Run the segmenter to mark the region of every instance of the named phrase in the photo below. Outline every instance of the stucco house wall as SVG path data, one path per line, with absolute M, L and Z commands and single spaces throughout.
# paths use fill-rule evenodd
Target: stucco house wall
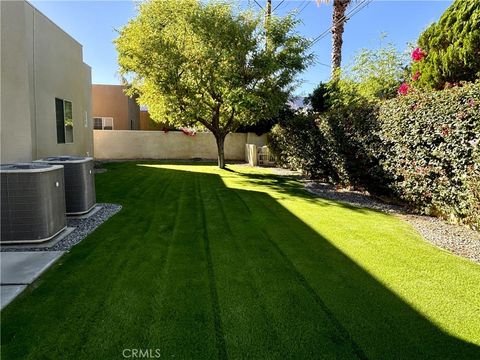
M 28 161 L 48 156 L 59 155 L 93 155 L 93 137 L 91 117 L 91 68 L 83 62 L 82 46 L 50 20 L 26 1 L 1 1 L 1 10 L 1 159 L 1 163 Z M 73 135 L 73 143 L 57 143 L 55 98 L 72 101 Z

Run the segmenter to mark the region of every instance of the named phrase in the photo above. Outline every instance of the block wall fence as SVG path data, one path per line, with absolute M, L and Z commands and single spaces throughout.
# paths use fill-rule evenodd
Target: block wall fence
M 166 132 L 158 131 L 104 130 L 94 130 L 94 157 L 99 160 L 112 159 L 177 159 L 188 160 L 196 158 L 207 159 L 217 159 L 217 148 L 214 136 L 210 133 L 198 133 L 194 136 L 187 136 L 183 132 L 173 131 Z M 258 146 L 266 145 L 266 134 L 259 136 L 253 133 L 235 133 L 227 135 L 225 142 L 225 156 L 227 160 L 246 161 L 246 144 L 254 144 Z

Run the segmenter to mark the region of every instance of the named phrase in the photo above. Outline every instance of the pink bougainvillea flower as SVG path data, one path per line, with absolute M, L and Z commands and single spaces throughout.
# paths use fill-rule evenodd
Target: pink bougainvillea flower
M 188 136 L 192 136 L 192 137 L 196 135 L 196 132 L 187 128 L 183 128 L 179 129 L 186 135 Z
M 402 83 L 398 90 L 398 94 L 402 95 L 406 95 L 409 91 L 410 90 L 410 86 L 406 83 Z
M 413 81 L 417 81 L 420 77 L 421 75 L 420 71 L 415 71 L 417 72 L 413 75 L 412 79 Z
M 474 99 L 469 99 L 468 103 L 470 107 L 471 105 L 471 107 L 475 106 L 475 102 Z
M 417 48 L 414 49 L 411 55 L 413 60 L 416 61 L 421 61 L 426 55 L 426 54 L 422 49 L 417 47 Z

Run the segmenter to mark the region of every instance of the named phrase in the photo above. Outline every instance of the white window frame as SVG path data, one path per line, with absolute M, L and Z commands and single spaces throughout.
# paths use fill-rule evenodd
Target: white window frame
M 94 130 L 105 130 L 105 127 L 110 127 L 111 125 L 111 130 L 114 130 L 114 121 L 113 117 L 102 117 L 96 116 L 94 117 L 93 118 L 93 126 Z M 102 121 L 102 128 L 100 129 L 95 129 L 95 119 L 101 119 Z M 109 128 L 108 130 L 110 130 Z

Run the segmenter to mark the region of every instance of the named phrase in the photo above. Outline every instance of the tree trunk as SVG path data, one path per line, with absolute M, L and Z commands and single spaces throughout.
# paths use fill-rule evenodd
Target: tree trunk
M 224 147 L 225 135 L 215 135 L 217 145 L 218 157 L 218 164 L 219 168 L 224 169 L 225 169 L 225 160 Z
M 351 0 L 334 0 L 333 7 L 333 14 L 332 37 L 332 80 L 338 80 L 339 72 L 341 64 L 343 37 L 345 21 L 345 13 L 348 6 Z

